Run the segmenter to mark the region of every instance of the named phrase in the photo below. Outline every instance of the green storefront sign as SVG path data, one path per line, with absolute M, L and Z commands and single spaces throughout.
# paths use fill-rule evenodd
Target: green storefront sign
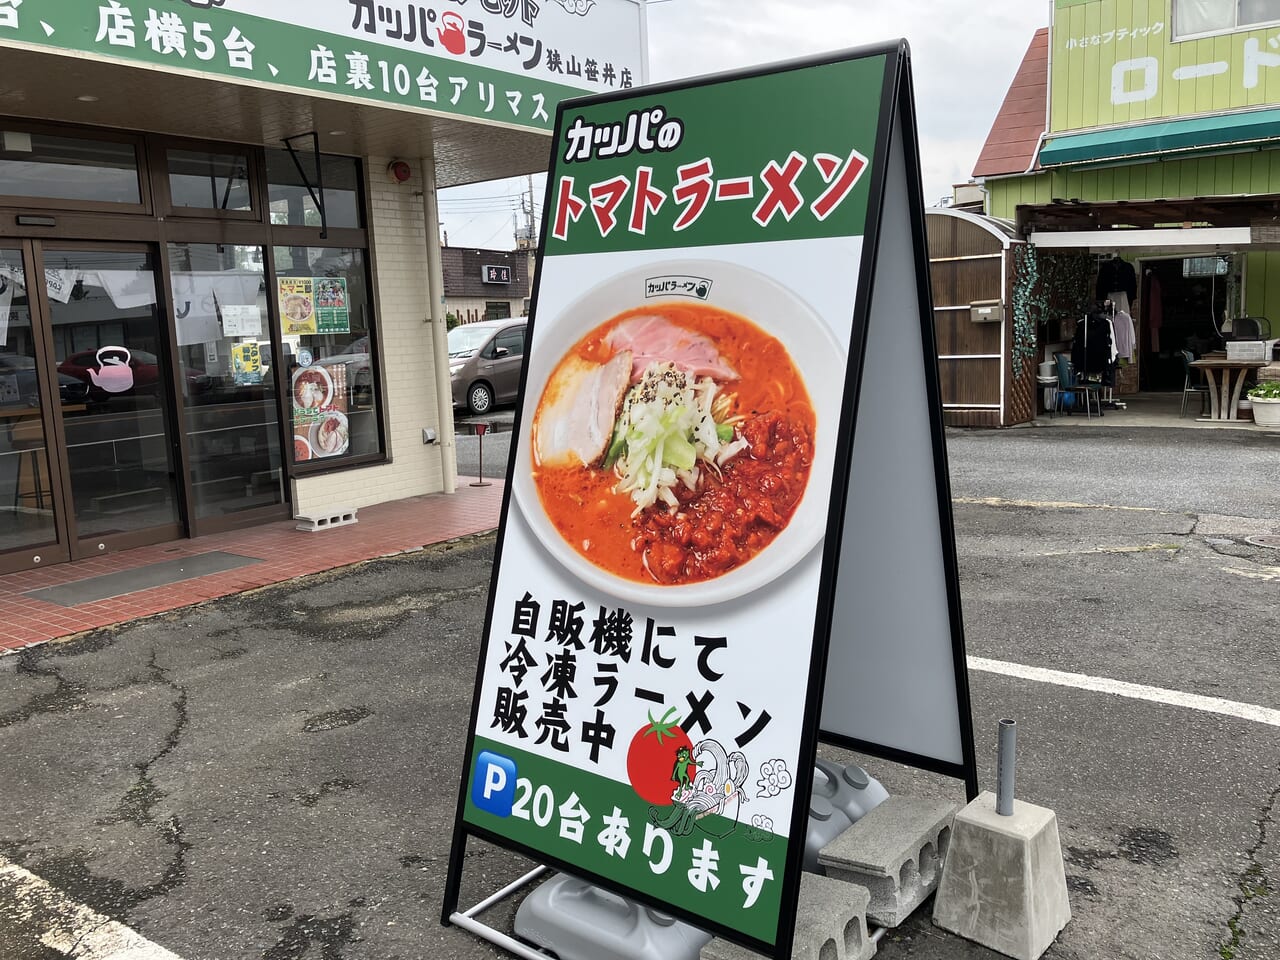
M 1251 109 L 1280 104 L 1280 25 L 1250 20 L 1245 3 L 1183 3 L 1179 0 L 1057 0 L 1052 31 L 1050 133 Z
M 623 0 L 605 0 L 576 15 L 562 4 L 502 4 L 460 13 L 453 3 L 375 3 L 370 0 L 275 0 L 270 4 L 241 0 L 0 0 L 0 44 L 22 45 L 115 59 L 164 70 L 216 76 L 239 82 L 426 111 L 513 126 L 547 129 L 556 104 L 566 97 L 630 86 L 639 80 L 640 58 L 635 6 Z

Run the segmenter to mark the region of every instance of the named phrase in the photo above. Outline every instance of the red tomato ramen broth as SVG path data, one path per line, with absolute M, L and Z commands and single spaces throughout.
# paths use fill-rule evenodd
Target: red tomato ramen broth
M 534 467 L 534 480 L 545 513 L 569 545 L 595 565 L 626 580 L 673 585 L 695 583 L 716 578 L 751 560 L 787 526 L 804 493 L 812 464 L 816 417 L 809 395 L 789 354 L 781 343 L 746 318 L 703 304 L 661 303 L 626 311 L 591 331 L 560 362 L 572 356 L 594 363 L 605 363 L 616 353 L 607 341 L 610 331 L 630 317 L 656 314 L 677 325 L 711 337 L 724 360 L 739 373 L 739 380 L 720 383 L 720 393 L 734 395 L 730 415 L 743 417 L 735 427 L 750 446 L 722 466 L 720 477 L 703 462 L 697 492 L 678 484 L 673 489 L 681 505 L 674 511 L 660 501 L 633 518 L 634 502 L 627 493 L 615 493 L 616 474 L 599 466 Z M 534 417 L 536 423 L 549 402 L 545 391 Z

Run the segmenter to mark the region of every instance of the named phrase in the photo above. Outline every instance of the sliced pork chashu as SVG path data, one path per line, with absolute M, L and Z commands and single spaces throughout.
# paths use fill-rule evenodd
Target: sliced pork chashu
M 652 362 L 669 362 L 697 377 L 710 377 L 722 383 L 738 379 L 738 374 L 721 356 L 713 340 L 702 334 L 680 326 L 659 315 L 640 314 L 621 322 L 608 336 L 608 342 L 613 348 L 633 353 L 634 365 L 631 374 L 632 382 L 639 382 Z
M 630 382 L 633 359 L 631 351 L 621 351 L 604 364 L 597 364 L 572 356 L 561 363 L 547 386 L 534 430 L 534 448 L 537 464 L 545 466 L 588 466 L 599 462 L 606 452 L 622 400 Z

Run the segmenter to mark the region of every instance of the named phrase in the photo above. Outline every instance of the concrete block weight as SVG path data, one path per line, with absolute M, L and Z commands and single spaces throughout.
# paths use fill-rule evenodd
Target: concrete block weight
M 870 893 L 867 917 L 882 926 L 897 927 L 937 888 L 941 864 L 947 855 L 952 820 L 958 805 L 947 801 L 897 796 L 890 796 L 821 850 L 818 860 L 830 878 L 864 885 Z
M 1012 816 L 997 815 L 994 794 L 986 791 L 956 815 L 951 846 L 944 867 L 933 914 L 934 925 L 1018 960 L 1036 960 L 1044 953 L 1071 918 L 1064 868 L 1055 812 L 1014 799 Z
M 876 953 L 877 943 L 870 939 L 866 919 L 866 908 L 870 898 L 869 892 L 863 887 L 804 872 L 801 878 L 792 960 L 868 960 Z M 699 960 L 758 960 L 759 955 L 722 939 L 714 939 L 702 949 Z

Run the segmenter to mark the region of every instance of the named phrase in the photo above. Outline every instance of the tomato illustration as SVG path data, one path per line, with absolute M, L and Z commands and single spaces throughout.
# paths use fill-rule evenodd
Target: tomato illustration
M 627 752 L 627 770 L 630 783 L 641 798 L 655 805 L 670 805 L 672 794 L 677 787 L 677 763 L 682 764 L 689 783 L 696 774 L 696 768 L 690 760 L 692 742 L 673 717 L 676 708 L 669 708 L 660 720 L 655 720 L 651 711 L 648 716 L 649 722 L 634 735 Z

